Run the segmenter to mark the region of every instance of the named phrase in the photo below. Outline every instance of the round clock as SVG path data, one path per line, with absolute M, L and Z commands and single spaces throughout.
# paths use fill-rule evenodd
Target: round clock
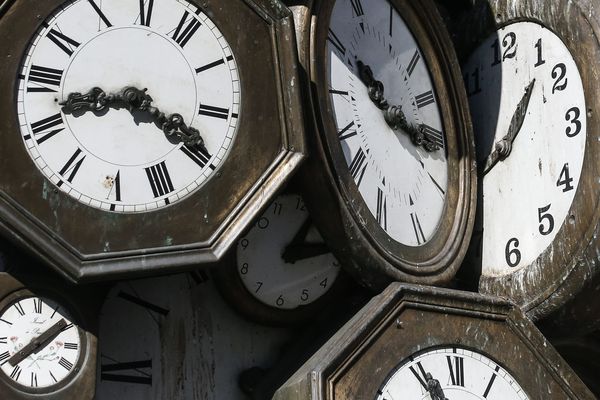
M 596 159 L 600 146 L 594 128 L 598 123 L 596 113 L 600 83 L 593 66 L 600 58 L 595 14 L 590 14 L 591 1 L 560 1 L 552 5 L 539 1 L 525 0 L 515 7 L 508 1 L 498 1 L 482 4 L 469 11 L 468 21 L 481 21 L 475 25 L 465 21 L 469 38 L 478 37 L 479 43 L 472 44 L 466 39 L 462 40 L 472 51 L 463 68 L 476 136 L 482 191 L 481 217 L 478 222 L 474 244 L 479 247 L 474 262 L 481 265 L 480 291 L 510 297 L 535 319 L 545 317 L 579 295 L 588 292 L 583 287 L 597 280 L 596 262 L 599 242 L 595 239 L 599 228 L 598 183 L 600 172 Z M 553 7 L 572 11 L 556 17 Z
M 304 171 L 305 186 L 303 193 L 320 229 L 341 260 L 367 284 L 377 286 L 391 278 L 426 283 L 442 283 L 451 279 L 460 264 L 470 237 L 475 197 L 475 177 L 473 173 L 473 140 L 465 96 L 452 46 L 433 2 L 420 2 L 376 0 L 340 0 L 335 2 L 315 1 L 303 15 L 301 57 L 312 81 L 312 104 L 319 136 L 314 138 L 315 156 Z
M 308 318 L 318 311 L 337 290 L 340 271 L 340 266 L 314 225 L 301 196 L 294 194 L 282 194 L 276 198 L 246 234 L 238 241 L 235 253 L 225 259 L 229 267 L 217 268 L 212 272 L 222 293 L 236 309 L 251 319 L 268 324 L 296 323 Z
M 424 393 L 428 393 L 431 399 L 443 400 L 448 399 L 467 400 L 490 399 L 511 399 L 528 400 L 528 396 L 511 374 L 487 356 L 476 351 L 458 347 L 442 348 L 429 349 L 413 355 L 401 363 L 385 381 L 381 388 L 377 392 L 376 400 L 384 400 L 404 397 L 421 398 Z
M 0 215 L 6 233 L 73 280 L 99 279 L 152 270 L 164 270 L 217 260 L 302 160 L 303 143 L 298 91 L 292 83 L 296 78 L 293 38 L 278 39 L 291 33 L 290 12 L 268 1 L 203 2 L 180 0 L 119 1 L 115 0 L 54 0 L 42 3 L 18 0 L 0 20 L 0 36 L 9 44 L 2 52 L 9 61 L 1 72 L 4 77 L 0 107 L 8 117 L 0 128 L 0 141 L 12 151 L 2 156 L 6 167 L 16 172 L 2 182 L 5 203 Z M 240 40 L 238 20 L 247 21 L 247 30 Z
M 51 289 L 52 279 L 34 286 L 47 289 L 35 289 L 29 285 L 24 285 L 6 273 L 0 273 L 0 291 L 2 295 L 0 302 L 0 391 L 10 399 L 32 399 L 42 396 L 49 399 L 93 399 L 95 387 L 96 337 L 90 331 L 89 314 L 96 316 L 87 298 L 79 292 L 63 288 L 70 298 L 54 290 L 61 287 L 58 283 Z
M 274 400 L 335 400 L 368 399 L 382 400 L 403 399 L 453 400 L 558 399 L 591 399 L 595 398 L 575 373 L 518 307 L 501 298 L 475 293 L 396 283 L 392 283 L 358 312 L 308 360 L 304 359 L 298 364 L 288 359 L 282 365 L 301 365 L 275 393 Z

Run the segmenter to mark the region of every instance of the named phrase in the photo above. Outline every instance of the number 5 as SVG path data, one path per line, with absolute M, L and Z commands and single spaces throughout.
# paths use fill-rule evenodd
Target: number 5
M 540 234 L 544 235 L 548 235 L 553 231 L 554 225 L 554 221 L 553 216 L 549 213 L 545 213 L 549 211 L 551 204 L 550 204 L 545 207 L 539 208 L 538 211 L 538 216 L 540 225 L 539 226 L 539 230 Z M 544 219 L 548 220 L 548 229 L 544 229 Z

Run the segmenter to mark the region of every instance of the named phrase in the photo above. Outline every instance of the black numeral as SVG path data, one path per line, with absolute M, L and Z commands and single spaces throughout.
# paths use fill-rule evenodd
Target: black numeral
M 99 16 L 101 20 L 105 23 L 107 27 L 111 27 L 112 25 L 105 15 L 98 6 L 93 0 L 88 0 L 88 1 L 95 11 Z
M 35 86 L 27 86 L 27 92 L 56 92 L 60 84 L 62 78 L 63 70 L 40 66 L 32 64 L 29 75 L 29 83 L 34 82 Z
M 578 135 L 581 131 L 582 125 L 581 121 L 579 120 L 581 113 L 580 109 L 577 107 L 573 107 L 568 110 L 565 116 L 565 121 L 570 121 L 572 125 L 575 125 L 574 129 L 570 126 L 566 128 L 565 132 L 567 137 L 574 137 Z
M 140 24 L 145 26 L 150 27 L 153 8 L 154 0 L 149 0 L 146 2 L 143 0 L 139 0 L 140 16 Z
M 500 45 L 498 38 L 492 45 L 493 50 L 494 48 L 494 61 L 491 66 L 497 65 L 509 58 L 513 58 L 516 56 L 517 38 L 516 34 L 514 32 L 510 32 L 503 37 L 502 45 L 505 49 L 504 53 L 501 56 Z
M 360 0 L 350 0 L 351 5 L 352 7 L 353 13 L 356 17 L 364 15 L 364 11 Z
M 573 190 L 574 188 L 572 184 L 573 180 L 574 179 L 570 177 L 569 167 L 568 163 L 565 163 L 563 167 L 559 176 L 559 178 L 556 184 L 557 187 L 564 186 L 563 191 L 563 192 L 567 192 Z
M 7 351 L 1 354 L 0 355 L 0 365 L 4 365 L 10 357 L 10 353 Z
M 436 187 L 441 193 L 443 196 L 445 193 L 445 192 L 436 180 L 428 172 L 428 175 L 433 183 Z
M 328 39 L 337 50 L 344 56 L 346 52 L 346 49 L 343 45 L 339 39 L 331 29 L 329 29 Z
M 0 337 L 0 344 L 7 344 L 7 337 Z
M 359 150 L 353 159 L 349 167 L 350 172 L 356 183 L 359 187 L 365 172 L 367 164 L 366 163 L 366 156 L 361 147 Z
M 381 188 L 378 188 L 377 199 L 377 203 L 376 218 L 378 223 L 383 229 L 387 231 L 387 201 L 386 197 Z
M 426 377 L 426 373 L 421 363 L 417 362 L 416 364 L 418 368 L 419 371 L 415 370 L 414 365 L 409 367 L 410 370 L 417 379 L 424 389 L 428 389 Z
M 172 37 L 179 45 L 183 48 L 191 38 L 194 35 L 201 25 L 200 21 L 193 17 L 185 26 L 186 22 L 189 15 L 190 15 L 188 11 L 185 11 Z M 198 15 L 200 12 L 200 8 L 195 14 Z
M 357 131 L 355 130 L 350 130 L 354 125 L 354 121 L 352 121 L 338 133 L 338 137 L 340 141 L 349 139 L 350 138 L 357 135 Z
M 568 84 L 568 80 L 565 76 L 567 71 L 565 63 L 560 63 L 555 65 L 552 71 L 551 75 L 555 82 L 552 89 L 552 95 L 557 91 L 562 91 L 566 89 Z M 564 83 L 563 81 L 564 78 Z
M 464 377 L 464 360 L 462 357 L 454 356 L 455 357 L 446 356 L 450 375 L 451 384 L 454 386 L 465 386 Z
M 14 305 L 15 308 L 21 316 L 24 316 L 25 314 L 25 312 L 20 302 L 16 302 Z
M 79 170 L 82 164 L 86 157 L 86 154 L 81 157 L 82 153 L 82 150 L 78 148 L 69 159 L 59 172 L 60 175 L 64 178 L 70 183 L 71 183 Z M 60 187 L 63 183 L 62 179 L 56 184 Z M 69 173 L 68 177 L 64 175 Z
M 37 373 L 31 372 L 31 381 L 30 386 L 33 387 L 38 387 Z
M 146 172 L 148 180 L 155 198 L 163 196 L 174 191 L 175 190 L 170 177 L 164 161 L 163 161 L 158 164 L 150 167 L 144 168 Z M 168 199 L 164 201 L 168 203 Z
M 482 90 L 480 84 L 480 71 L 479 67 L 476 67 L 475 71 L 470 74 L 468 73 L 465 74 L 464 77 L 465 86 L 467 94 L 470 97 L 475 95 L 481 93 Z M 475 82 L 474 83 L 473 87 L 471 87 L 471 81 Z
M 423 233 L 423 228 L 421 228 L 421 223 L 419 220 L 419 216 L 415 213 L 410 213 L 410 219 L 412 223 L 413 229 L 415 233 L 415 237 L 417 238 L 417 244 L 422 244 L 428 241 L 425 239 L 425 235 Z
M 64 124 L 60 113 L 51 116 L 31 124 L 31 129 L 36 138 L 36 143 L 41 144 L 55 135 L 59 133 L 64 130 Z M 28 140 L 32 137 L 29 135 L 25 135 L 23 139 Z
M 418 63 L 421 58 L 420 54 L 418 50 L 416 50 L 411 59 L 411 60 L 408 65 L 407 70 L 408 75 L 411 76 Z
M 544 235 L 548 235 L 553 231 L 554 225 L 554 218 L 549 212 L 551 204 L 546 206 L 538 209 L 539 229 L 540 234 Z M 546 220 L 548 224 L 547 228 L 545 227 L 544 220 Z
M 419 109 L 431 104 L 435 103 L 434 93 L 430 90 L 415 97 L 416 103 L 416 104 Z
M 138 384 L 152 385 L 152 377 L 151 373 L 152 367 L 152 360 L 146 360 L 142 361 L 126 362 L 101 365 L 101 380 L 107 381 L 127 383 Z M 110 373 L 117 371 L 131 371 L 131 373 L 136 373 L 144 376 L 126 375 L 119 375 Z M 149 369 L 150 373 L 143 372 L 142 369 Z
M 33 298 L 34 312 L 35 313 L 40 314 L 42 313 L 43 303 L 42 299 L 38 298 Z
M 511 238 L 507 243 L 505 249 L 505 257 L 507 264 L 511 267 L 516 267 L 520 262 L 521 258 L 521 254 L 518 248 L 519 244 L 519 240 L 516 238 Z M 515 247 L 511 250 L 511 246 Z
M 18 365 L 14 367 L 9 377 L 16 381 L 18 381 L 22 371 L 19 365 Z
M 229 109 L 225 108 L 218 107 L 200 104 L 199 110 L 198 114 L 201 115 L 223 119 L 227 120 L 229 113 Z
M 77 350 L 78 348 L 78 344 L 76 343 L 64 343 L 64 348 L 70 350 Z
M 537 50 L 537 61 L 534 67 L 538 67 L 544 64 L 545 64 L 545 60 L 543 58 L 543 45 L 541 37 L 536 43 L 535 46 Z
M 210 69 L 220 65 L 224 65 L 225 64 L 225 60 L 224 59 L 220 59 L 218 60 L 210 63 L 201 67 L 195 69 L 196 73 L 199 73 Z M 226 57 L 226 60 L 229 61 L 233 60 L 233 55 L 232 57 L 231 55 Z
M 444 140 L 444 136 L 443 132 L 425 124 L 422 125 L 425 135 L 431 140 L 439 147 L 443 149 L 445 146 Z
M 140 306 L 146 309 L 154 312 L 164 316 L 168 315 L 169 310 L 144 300 L 140 298 L 127 293 L 122 291 L 118 292 L 118 297 L 136 305 Z
M 80 45 L 80 43 L 58 31 L 53 28 L 48 32 L 47 37 L 50 40 L 55 44 L 69 56 L 71 56 L 76 48 Z M 46 23 L 42 24 L 47 28 L 49 27 Z
M 196 146 L 190 146 L 184 145 L 179 149 L 200 167 L 203 168 L 206 166 L 212 156 L 208 152 L 203 149 Z M 216 168 L 212 163 L 208 166 L 213 170 Z
M 107 195 L 106 199 L 109 200 L 110 196 L 114 193 L 115 201 L 120 202 L 121 200 L 121 188 L 120 169 L 112 180 L 112 185 L 111 183 L 110 189 Z M 116 206 L 115 204 L 111 204 L 111 211 L 115 210 Z M 108 180 L 111 177 L 107 177 Z

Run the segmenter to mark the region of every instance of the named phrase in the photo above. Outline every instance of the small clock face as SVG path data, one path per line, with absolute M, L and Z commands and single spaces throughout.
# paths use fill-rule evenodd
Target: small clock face
M 420 47 L 405 22 L 391 3 L 385 0 L 347 1 L 336 1 L 332 14 L 327 44 L 328 62 L 328 86 L 339 140 L 347 166 L 360 195 L 373 217 L 391 239 L 408 246 L 421 246 L 427 243 L 435 233 L 442 217 L 448 182 L 448 171 L 445 148 L 446 141 L 436 92 Z M 403 113 L 407 125 L 414 127 L 421 126 L 438 148 L 427 152 L 424 147 L 416 145 L 405 128 L 393 129 L 385 116 L 385 106 L 376 104 L 362 75 L 363 66 L 369 66 L 374 80 L 381 82 L 388 107 L 396 106 Z
M 503 27 L 481 44 L 463 68 L 468 91 L 476 136 L 479 164 L 485 168 L 483 182 L 483 232 L 482 265 L 485 276 L 502 276 L 533 263 L 552 242 L 564 223 L 574 224 L 576 218 L 569 213 L 577 189 L 582 168 L 586 142 L 586 104 L 581 76 L 572 55 L 559 37 L 550 30 L 534 22 L 517 22 Z M 492 165 L 490 161 L 502 146 L 510 148 L 507 157 Z M 508 140 L 502 141 L 508 135 Z
M 388 400 L 404 398 L 425 399 L 478 400 L 482 399 L 493 400 L 523 400 L 529 398 L 511 374 L 502 367 L 481 353 L 461 348 L 440 348 L 426 351 L 411 357 L 400 365 L 386 381 L 378 392 L 375 400 Z
M 74 372 L 81 355 L 82 343 L 78 328 L 73 322 L 67 311 L 58 304 L 50 299 L 39 297 L 19 298 L 0 313 L 0 370 L 16 383 L 30 389 L 41 388 L 47 388 L 62 383 Z M 26 357 L 13 365 L 14 356 L 24 350 Z M 41 344 L 35 344 L 35 340 L 41 340 Z
M 246 289 L 257 299 L 268 306 L 284 309 L 292 309 L 312 303 L 326 293 L 332 286 L 338 275 L 340 268 L 335 258 L 312 223 L 301 197 L 296 195 L 283 195 L 278 197 L 260 218 L 246 236 L 237 243 L 237 271 Z
M 199 188 L 213 175 L 227 155 L 236 133 L 240 108 L 240 86 L 235 58 L 225 38 L 209 17 L 193 4 L 183 0 L 153 0 L 147 1 L 125 0 L 73 0 L 67 2 L 44 22 L 32 40 L 23 62 L 18 81 L 17 104 L 21 133 L 27 151 L 41 172 L 58 188 L 86 205 L 113 212 L 143 212 L 167 206 L 184 198 Z M 169 141 L 158 123 L 144 113 L 132 113 L 124 106 L 113 106 L 98 112 L 67 112 L 58 104 L 72 93 L 86 93 L 97 86 L 107 94 L 115 94 L 129 86 L 145 89 L 152 98 L 154 106 L 167 115 L 180 114 L 186 124 L 199 130 L 206 149 Z

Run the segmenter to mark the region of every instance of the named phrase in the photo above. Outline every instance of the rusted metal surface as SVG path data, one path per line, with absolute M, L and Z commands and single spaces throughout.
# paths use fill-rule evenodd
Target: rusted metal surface
M 307 139 L 312 152 L 299 173 L 304 184 L 302 193 L 319 228 L 343 266 L 368 287 L 381 289 L 391 280 L 431 284 L 445 284 L 453 278 L 462 261 L 470 238 L 475 209 L 476 185 L 472 129 L 463 86 L 453 48 L 433 3 L 428 1 L 412 2 L 395 0 L 390 3 L 398 10 L 414 34 L 428 63 L 435 89 L 441 99 L 440 105 L 448 144 L 449 181 L 444 212 L 438 230 L 428 243 L 419 247 L 405 246 L 391 239 L 379 225 L 361 198 L 345 163 L 333 117 L 325 65 L 325 54 L 329 20 L 333 2 L 317 1 L 292 2 L 298 40 L 298 48 L 302 78 L 308 96 L 306 100 L 307 118 L 310 134 Z
M 49 13 L 62 4 L 62 0 L 43 1 L 15 0 L 0 20 L 0 36 L 4 44 L 0 56 L 5 60 L 0 68 L 0 109 L 5 117 L 0 125 L 1 165 L 5 172 L 0 178 L 0 229 L 4 235 L 51 266 L 68 279 L 80 282 L 188 269 L 199 263 L 213 261 L 219 258 L 268 203 L 270 199 L 287 180 L 303 159 L 304 147 L 303 128 L 292 16 L 278 1 L 259 0 L 255 1 L 192 1 L 208 13 L 230 43 L 238 63 L 242 94 L 239 132 L 227 158 L 216 175 L 198 191 L 184 200 L 158 211 L 134 214 L 115 214 L 84 206 L 55 188 L 41 174 L 25 151 L 19 132 L 15 102 L 15 88 L 22 56 L 31 37 Z
M 441 346 L 469 348 L 486 355 L 510 372 L 531 399 L 546 398 L 550 392 L 552 398 L 587 399 L 595 398 L 549 343 L 517 307 L 500 298 L 471 293 L 394 283 L 381 294 L 375 297 L 304 364 L 275 394 L 274 400 L 361 399 L 375 398 L 378 390 L 397 365 L 410 356 L 420 351 Z

